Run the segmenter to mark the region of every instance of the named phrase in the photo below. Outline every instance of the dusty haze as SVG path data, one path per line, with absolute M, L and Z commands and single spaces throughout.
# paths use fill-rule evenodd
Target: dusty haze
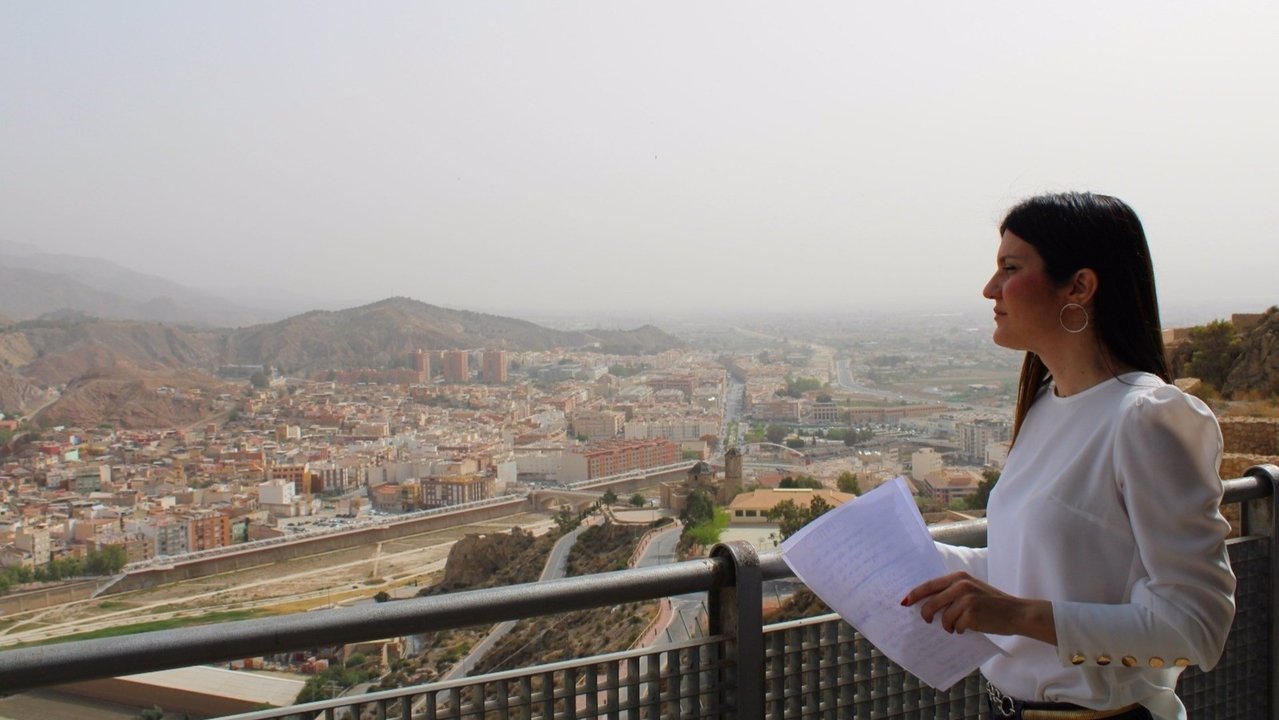
M 512 314 L 609 313 L 636 317 L 723 312 L 982 308 L 979 290 L 993 266 L 999 215 L 1015 199 L 1043 190 L 1090 189 L 1116 194 L 1132 203 L 1148 226 L 1165 307 L 1263 308 L 1279 214 L 1270 192 L 1279 185 L 1278 8 L 1271 2 L 1083 2 L 1047 7 L 1024 3 L 491 3 L 447 3 L 6 3 L 0 10 L 0 238 L 63 253 L 113 258 L 127 266 L 254 303 L 277 301 L 335 309 L 400 294 L 443 305 Z

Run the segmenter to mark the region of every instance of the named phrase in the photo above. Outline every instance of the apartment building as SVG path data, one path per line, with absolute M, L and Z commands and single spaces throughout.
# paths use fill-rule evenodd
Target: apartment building
M 480 475 L 460 475 L 456 476 L 437 476 L 424 478 L 421 483 L 421 502 L 423 507 L 442 507 L 489 499 L 494 496 L 494 481 L 492 477 Z
M 508 361 L 507 352 L 502 350 L 489 350 L 482 353 L 481 372 L 481 382 L 488 384 L 503 384 L 507 382 Z
M 958 425 L 961 447 L 960 452 L 966 461 L 976 463 L 986 463 L 988 445 L 999 443 L 1009 440 L 1011 436 L 1011 424 L 1006 422 L 987 420 L 978 420 L 971 422 L 965 422 Z
M 665 438 L 677 443 L 697 441 L 706 435 L 718 436 L 720 420 L 718 417 L 702 417 L 700 418 L 672 418 L 648 421 L 632 421 L 625 423 L 624 432 L 625 439 L 650 439 Z
M 443 372 L 446 382 L 453 383 L 465 383 L 469 381 L 469 352 L 465 350 L 449 350 L 443 354 Z
M 625 420 L 624 413 L 607 410 L 596 411 L 592 410 L 580 410 L 573 413 L 571 424 L 574 433 L 579 436 L 584 436 L 591 441 L 595 441 L 616 438 L 621 434 Z
M 567 482 L 575 482 L 676 463 L 680 457 L 680 449 L 678 445 L 664 438 L 651 440 L 613 440 L 594 443 L 585 448 L 563 453 L 561 480 Z
M 920 480 L 927 476 L 942 471 L 944 464 L 941 456 L 934 448 L 923 448 L 911 454 L 911 474 L 915 479 Z

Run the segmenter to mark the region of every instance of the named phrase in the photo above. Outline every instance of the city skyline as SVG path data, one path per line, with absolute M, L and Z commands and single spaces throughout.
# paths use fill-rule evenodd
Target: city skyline
M 57 253 L 109 258 L 143 272 L 247 298 L 269 299 L 263 287 L 330 310 L 402 295 L 439 305 L 539 319 L 584 313 L 654 321 L 685 314 L 982 311 L 980 288 L 993 267 L 997 223 L 1005 207 L 1036 191 L 1088 189 L 1116 194 L 1133 204 L 1147 226 L 1165 310 L 1213 304 L 1212 315 L 1263 310 L 1268 231 L 1279 218 L 1265 190 L 1279 178 L 1279 141 L 1269 127 L 1279 105 L 1259 89 L 1274 85 L 1279 12 L 1264 3 L 1084 5 L 1039 9 L 1014 5 L 859 8 L 825 4 L 784 11 L 762 5 L 379 5 L 377 12 L 338 5 L 170 5 L 142 2 L 109 8 L 73 3 L 4 7 L 0 89 L 10 101 L 0 142 L 0 238 Z

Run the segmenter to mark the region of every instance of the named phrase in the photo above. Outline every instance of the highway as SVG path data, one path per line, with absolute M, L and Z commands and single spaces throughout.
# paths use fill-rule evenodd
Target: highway
M 889 400 L 905 400 L 904 396 L 900 393 L 875 389 L 857 383 L 851 372 L 849 359 L 840 359 L 836 364 L 838 384 L 845 389 L 858 394 Z

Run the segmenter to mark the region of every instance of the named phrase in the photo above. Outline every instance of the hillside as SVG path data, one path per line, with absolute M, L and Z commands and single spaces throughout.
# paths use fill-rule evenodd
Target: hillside
M 651 325 L 631 331 L 566 332 L 550 329 L 522 320 L 475 312 L 443 308 L 407 298 L 397 297 L 360 307 L 337 311 L 314 311 L 277 322 L 236 331 L 229 336 L 225 362 L 269 364 L 292 370 L 335 367 L 388 367 L 404 361 L 413 349 L 473 349 L 486 348 L 532 351 L 575 347 L 596 346 L 603 352 L 656 352 L 678 346 L 679 341 Z
M 479 348 L 484 347 L 527 350 L 541 350 L 582 344 L 584 338 L 578 335 L 547 329 L 526 321 L 466 311 L 446 309 L 406 298 L 397 297 L 360 307 L 338 311 L 314 311 L 273 323 L 240 330 L 231 335 L 227 352 L 228 362 L 273 364 L 288 369 L 323 367 L 382 367 L 403 361 L 413 349 Z
M 626 604 L 521 620 L 491 651 L 478 661 L 473 672 L 479 674 L 625 650 L 632 645 L 657 612 L 656 602 Z M 567 572 L 569 577 L 624 569 L 647 527 L 625 526 L 608 523 L 589 527 L 580 536 L 569 554 Z M 549 646 L 538 639 L 552 633 L 560 641 Z
M 31 245 L 0 240 L 0 308 L 16 320 L 29 320 L 49 312 L 71 309 L 110 319 L 197 324 L 209 326 L 252 324 L 271 317 L 267 312 L 242 307 L 226 299 L 193 289 L 173 281 L 129 269 L 109 260 L 45 252 Z
M 80 317 L 63 320 L 42 320 L 22 322 L 0 329 L 0 367 L 7 367 L 34 384 L 45 386 L 63 384 L 93 369 L 124 365 L 150 371 L 212 367 L 220 362 L 222 333 L 218 331 L 201 331 L 157 323 L 104 320 Z
M 45 392 L 35 385 L 7 370 L 0 368 L 0 411 L 16 414 L 27 409 L 36 407 L 45 400 L 47 396 Z
M 88 427 L 104 424 L 125 428 L 179 427 L 189 425 L 216 412 L 211 400 L 217 393 L 231 390 L 229 386 L 204 374 L 181 371 L 151 373 L 123 364 L 89 370 L 71 381 L 58 399 L 38 413 L 42 422 L 49 425 L 65 425 Z M 200 390 L 198 394 L 187 392 L 194 389 Z
M 1260 324 L 1242 337 L 1238 354 L 1231 365 L 1222 388 L 1223 393 L 1233 397 L 1248 394 L 1271 398 L 1279 396 L 1279 308 L 1270 308 Z
M 1273 307 L 1265 312 L 1255 326 L 1240 333 L 1230 322 L 1218 321 L 1189 329 L 1186 339 L 1170 350 L 1170 361 L 1175 377 L 1197 377 L 1226 399 L 1266 399 L 1279 397 L 1279 308 Z
M 291 373 L 330 368 L 393 367 L 405 364 L 412 349 L 497 348 L 516 350 L 539 350 L 586 347 L 614 353 L 654 353 L 680 345 L 678 340 L 651 325 L 630 331 L 563 332 L 512 318 L 438 307 L 405 298 L 395 298 L 343 311 L 314 311 L 269 324 L 234 330 L 97 318 L 70 309 L 47 313 L 36 319 L 0 326 L 0 406 L 11 412 L 23 412 L 44 402 L 43 389 L 67 386 L 65 398 L 44 411 L 44 416 L 65 424 L 127 423 L 126 428 L 170 418 L 185 421 L 192 411 L 180 403 L 158 402 L 147 391 L 159 386 L 200 383 L 209 388 L 219 383 L 210 375 L 222 364 L 267 364 Z M 145 399 L 148 406 L 139 410 L 126 405 Z M 190 373 L 203 373 L 203 379 L 197 382 Z

